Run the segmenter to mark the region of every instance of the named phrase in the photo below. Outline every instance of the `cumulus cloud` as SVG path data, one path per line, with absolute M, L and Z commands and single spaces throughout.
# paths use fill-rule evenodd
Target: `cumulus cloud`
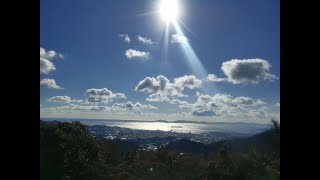
M 147 92 L 152 94 L 146 99 L 147 101 L 158 102 L 169 101 L 169 98 L 166 96 L 174 96 L 183 97 L 187 96 L 182 93 L 185 87 L 192 89 L 201 87 L 202 81 L 198 79 L 193 75 L 180 77 L 174 79 L 174 83 L 171 83 L 169 79 L 162 75 L 160 75 L 155 78 L 153 77 L 147 77 L 143 80 L 139 82 L 135 89 L 136 91 Z
M 63 58 L 63 55 L 60 53 L 58 53 L 52 50 L 47 51 L 43 48 L 40 47 L 40 57 L 44 58 L 45 59 L 51 60 L 55 58 Z
M 146 60 L 150 58 L 150 53 L 148 52 L 140 51 L 132 49 L 127 49 L 129 50 L 126 50 L 125 54 L 128 59 L 137 58 Z
M 186 37 L 182 35 L 177 34 L 173 34 L 171 37 L 171 43 L 178 43 L 183 44 L 188 42 L 188 41 L 187 37 Z
M 141 92 L 145 91 L 151 93 L 159 94 L 165 96 L 184 96 L 182 93 L 183 87 L 182 87 L 170 82 L 165 76 L 161 75 L 160 74 L 157 78 L 151 77 L 147 77 L 143 80 L 139 82 L 135 89 L 137 91 L 141 91 Z
M 58 53 L 54 51 L 50 50 L 51 51 L 46 51 L 45 49 L 40 47 L 40 73 L 47 74 L 48 74 L 52 71 L 55 71 L 56 69 L 55 65 L 50 61 L 54 59 L 56 58 L 60 58 L 62 59 L 65 57 L 60 53 Z
M 70 103 L 71 99 L 69 96 L 54 96 L 56 97 L 52 97 L 48 99 L 49 102 L 53 102 L 66 103 Z
M 177 86 L 184 87 L 184 86 L 190 88 L 190 89 L 199 88 L 201 86 L 202 82 L 202 81 L 198 79 L 193 75 L 189 75 L 189 76 L 186 75 L 182 77 L 175 78 L 174 81 Z
M 131 41 L 129 36 L 127 35 L 129 34 L 119 34 L 119 36 L 122 40 L 123 38 L 123 41 L 129 44 L 130 44 Z
M 206 110 L 200 109 L 196 109 L 198 110 L 193 110 L 192 113 L 194 116 L 214 116 L 217 114 L 212 110 L 210 109 Z
M 68 96 L 55 96 L 48 99 L 49 103 L 50 102 L 66 103 L 77 102 L 81 103 L 79 102 L 83 102 L 83 100 L 73 100 Z
M 191 113 L 195 116 L 217 116 L 230 114 L 243 113 L 248 112 L 248 110 L 244 108 L 246 107 L 258 107 L 261 105 L 266 104 L 266 103 L 259 99 L 255 100 L 251 98 L 247 97 L 239 97 L 233 98 L 231 95 L 227 94 L 216 94 L 212 96 L 199 93 L 197 93 L 197 100 L 196 102 L 192 104 L 193 103 L 184 102 L 184 106 L 178 106 L 181 108 L 187 109 L 191 109 Z
M 129 101 L 125 103 L 114 103 L 112 106 L 112 108 L 119 109 L 136 110 L 139 109 L 158 109 L 157 107 L 150 105 L 145 105 L 138 102 L 134 103 L 133 103 L 130 101 Z
M 94 103 L 98 103 L 102 102 L 107 103 L 112 99 L 124 99 L 126 98 L 125 94 L 121 93 L 114 93 L 110 90 L 106 88 L 99 89 L 93 88 L 86 90 L 85 94 L 89 96 L 88 101 L 89 102 Z
M 146 101 L 155 102 L 159 102 L 170 101 L 170 99 L 166 96 L 159 94 L 152 94 L 147 97 L 149 98 L 146 98 Z
M 192 104 L 188 103 L 190 102 L 180 100 L 178 99 L 173 98 L 168 102 L 172 104 L 179 105 L 177 106 L 181 109 L 188 109 L 192 108 Z
M 44 74 L 48 74 L 52 71 L 55 71 L 56 69 L 55 65 L 51 62 L 48 60 L 44 58 L 40 57 L 40 72 Z
M 254 104 L 254 100 L 250 98 L 246 97 L 238 97 L 236 98 L 231 101 L 233 105 L 237 106 L 240 105 L 252 105 Z
M 63 89 L 63 88 L 57 85 L 54 79 L 45 78 L 40 81 L 40 85 L 42 85 L 48 88 L 53 89 Z
M 54 109 L 65 111 L 81 111 L 85 112 L 96 111 L 110 111 L 110 108 L 106 106 L 84 106 L 80 105 L 70 104 L 70 105 L 58 107 Z
M 222 78 L 218 78 L 215 74 L 208 74 L 207 78 L 209 81 L 218 82 L 224 81 L 227 79 Z
M 122 98 L 123 99 L 127 98 L 125 94 L 121 93 L 114 93 L 114 97 L 116 98 L 120 98 L 121 99 Z
M 152 40 L 145 37 L 138 36 L 138 40 L 140 43 L 150 45 L 154 43 L 153 41 L 152 43 Z
M 229 81 L 235 84 L 246 83 L 258 83 L 260 78 L 261 79 L 277 79 L 277 77 L 276 76 L 269 73 L 270 67 L 271 69 L 271 65 L 268 61 L 261 59 L 246 59 L 242 60 L 236 59 L 234 59 L 223 63 L 221 68 L 224 73 L 228 78 Z

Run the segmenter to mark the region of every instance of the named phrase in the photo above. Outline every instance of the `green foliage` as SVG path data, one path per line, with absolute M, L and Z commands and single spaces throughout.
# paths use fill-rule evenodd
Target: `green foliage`
M 154 179 L 165 180 L 169 179 L 186 180 L 200 179 L 215 180 L 273 180 L 280 179 L 280 156 L 276 153 L 269 153 L 264 152 L 259 149 L 248 151 L 244 153 L 231 151 L 229 145 L 221 144 L 218 152 L 208 155 L 199 155 L 184 153 L 181 156 L 180 153 L 171 151 L 166 147 L 161 147 L 155 152 L 139 152 L 134 148 L 122 154 L 116 144 L 111 141 L 95 139 L 83 124 L 77 122 L 73 123 L 62 123 L 41 125 L 40 132 L 40 179 L 46 180 L 81 179 L 108 179 L 125 180 L 138 179 L 145 180 Z M 280 131 L 280 126 L 274 125 Z
M 280 134 L 280 124 L 277 120 L 273 119 L 271 120 L 273 127 L 274 131 L 278 134 Z
M 84 177 L 87 179 L 101 179 L 96 172 L 104 171 L 103 162 L 98 144 L 96 140 L 87 129 L 84 125 L 78 122 L 73 123 L 63 123 L 44 125 L 40 127 L 40 168 L 41 172 L 40 175 L 41 179 L 80 179 Z

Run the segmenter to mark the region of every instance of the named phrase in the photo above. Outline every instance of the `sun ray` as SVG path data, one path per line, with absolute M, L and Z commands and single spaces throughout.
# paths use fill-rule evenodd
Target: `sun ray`
M 181 46 L 188 64 L 193 71 L 194 74 L 200 79 L 204 81 L 207 81 L 207 78 L 208 74 L 206 70 L 190 44 L 189 41 L 185 41 L 187 42 L 181 44 Z M 219 92 L 217 88 L 213 83 L 210 83 L 205 86 L 206 87 L 201 88 L 206 92 L 214 93 L 218 93 Z M 185 36 L 179 25 L 177 21 L 174 21 L 173 24 L 176 31 L 178 35 Z
M 193 37 L 196 37 L 199 41 L 200 38 L 187 26 L 182 22 L 184 21 L 178 20 L 179 24 L 180 24 L 193 35 L 195 36 Z
M 169 34 L 169 23 L 166 23 L 164 35 L 163 45 L 162 56 L 162 62 L 166 63 L 167 60 L 168 50 Z

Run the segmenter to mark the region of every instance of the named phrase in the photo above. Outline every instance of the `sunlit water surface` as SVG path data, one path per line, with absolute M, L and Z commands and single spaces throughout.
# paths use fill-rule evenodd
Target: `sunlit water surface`
M 270 125 L 264 124 L 239 123 L 206 123 L 208 124 L 202 123 L 177 123 L 155 122 L 148 122 L 132 121 L 110 120 L 94 120 L 72 119 L 59 119 L 43 118 L 41 119 L 51 121 L 53 120 L 69 122 L 74 121 L 78 121 L 86 125 L 100 125 L 111 126 L 111 127 L 115 126 L 125 128 L 144 130 L 154 130 L 171 131 L 189 133 L 189 132 L 194 133 L 222 132 L 231 133 L 256 134 L 264 131 L 270 127 Z

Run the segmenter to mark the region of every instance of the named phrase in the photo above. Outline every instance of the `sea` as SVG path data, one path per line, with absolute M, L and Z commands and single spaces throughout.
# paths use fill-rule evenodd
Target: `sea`
M 40 118 L 41 120 L 48 121 L 70 122 L 77 121 L 89 126 L 97 125 L 101 125 L 113 127 L 118 127 L 134 129 L 139 130 L 153 130 L 170 131 L 186 133 L 193 133 L 197 134 L 215 132 L 231 133 L 244 134 L 252 135 L 257 134 L 271 128 L 271 124 L 246 123 L 241 122 L 237 123 L 212 122 L 209 123 L 205 122 L 183 121 L 179 122 L 178 120 L 173 122 L 160 120 L 161 121 L 153 121 L 131 120 L 115 120 L 81 119 L 77 119 L 55 118 Z

